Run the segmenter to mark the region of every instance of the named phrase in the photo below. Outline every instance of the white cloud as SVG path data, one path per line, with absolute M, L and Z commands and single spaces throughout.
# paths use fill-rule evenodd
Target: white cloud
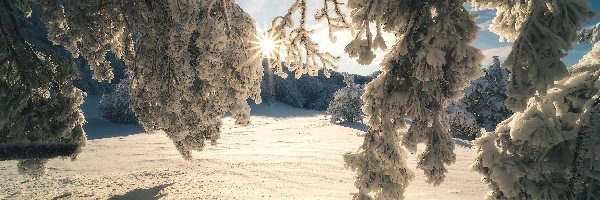
M 478 27 L 479 27 L 483 30 L 489 30 L 490 25 L 495 17 L 497 15 L 496 14 L 495 10 L 485 9 L 481 9 L 471 8 L 470 13 L 476 17 L 476 22 Z
M 512 49 L 512 46 L 503 46 L 505 47 L 493 48 L 482 50 L 482 51 L 485 56 L 483 63 L 482 63 L 484 67 L 492 64 L 492 57 L 495 56 L 499 56 L 500 61 L 503 62 L 505 61 L 507 57 L 510 53 Z

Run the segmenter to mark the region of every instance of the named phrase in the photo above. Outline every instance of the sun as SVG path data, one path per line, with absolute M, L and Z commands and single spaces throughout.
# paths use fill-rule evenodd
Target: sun
M 275 49 L 275 42 L 272 38 L 268 37 L 263 37 L 261 41 L 260 42 L 261 52 L 262 50 L 263 55 L 270 55 Z
M 274 58 L 278 53 L 280 42 L 275 39 L 277 37 L 270 31 L 262 31 L 259 27 L 255 41 L 252 41 L 253 45 L 254 45 L 253 49 L 257 50 L 257 56 L 259 56 L 265 58 Z

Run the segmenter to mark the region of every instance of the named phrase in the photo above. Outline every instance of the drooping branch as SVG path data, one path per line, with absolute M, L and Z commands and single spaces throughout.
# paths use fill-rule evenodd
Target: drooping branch
M 494 132 L 487 132 L 477 139 L 474 146 L 476 161 L 472 168 L 481 174 L 488 187 L 487 199 L 596 199 L 600 185 L 600 178 L 594 175 L 599 173 L 600 160 L 598 154 L 600 147 L 598 107 L 600 100 L 600 82 L 598 82 L 600 74 L 600 44 L 596 44 L 590 52 L 576 65 L 569 69 L 569 76 L 555 82 L 554 86 L 550 87 L 546 95 L 529 99 L 527 108 L 522 112 L 517 112 L 509 118 L 498 125 Z
M 586 1 L 578 0 L 558 0 L 550 1 L 544 0 L 514 1 L 472 0 L 473 6 L 477 8 L 488 8 L 497 10 L 497 15 L 490 26 L 490 30 L 504 39 L 515 43 L 504 65 L 511 73 L 511 77 L 507 91 L 508 98 L 506 105 L 515 112 L 524 110 L 529 99 L 537 95 L 544 95 L 549 87 L 556 81 L 564 77 L 568 74 L 566 65 L 561 60 L 577 39 L 576 30 L 580 29 L 582 23 L 594 17 L 594 13 L 590 9 Z
M 222 116 L 227 112 L 231 112 L 237 124 L 245 125 L 249 123 L 249 107 L 246 100 L 250 98 L 260 102 L 260 80 L 262 69 L 251 42 L 256 36 L 255 21 L 232 0 L 195 1 L 141 0 L 71 1 L 67 2 L 49 1 L 23 0 L 20 7 L 26 11 L 33 5 L 40 5 L 43 11 L 42 19 L 46 24 L 51 42 L 64 46 L 75 58 L 81 56 L 88 61 L 96 79 L 112 79 L 112 70 L 105 56 L 109 50 L 119 58 L 123 59 L 128 67 L 130 83 L 130 105 L 146 131 L 164 131 L 172 139 L 175 146 L 184 158 L 191 158 L 192 150 L 201 150 L 206 140 L 214 144 L 219 137 Z
M 346 165 L 357 173 L 358 178 L 355 184 L 358 189 L 354 199 L 404 199 L 403 193 L 414 175 L 406 164 L 406 150 L 417 154 L 417 144 L 424 144 L 425 149 L 418 157 L 417 168 L 421 169 L 427 178 L 426 182 L 437 186 L 444 181 L 448 166 L 455 161 L 454 144 L 447 131 L 447 124 L 442 115 L 442 111 L 451 99 L 456 99 L 467 84 L 481 74 L 480 63 L 483 57 L 481 51 L 469 45 L 476 39 L 478 29 L 473 18 L 462 5 L 463 1 L 447 0 L 435 1 L 419 0 L 353 0 L 348 4 L 352 9 L 353 28 L 359 32 L 359 36 L 346 47 L 346 52 L 359 57 L 359 61 L 372 62 L 372 48 L 377 47 L 377 36 L 371 41 L 369 23 L 376 23 L 378 33 L 382 30 L 393 32 L 397 38 L 395 44 L 382 63 L 382 72 L 378 77 L 368 84 L 362 97 L 365 103 L 363 110 L 367 116 L 369 128 L 366 134 L 364 143 L 357 152 L 345 154 Z M 405 119 L 411 119 L 410 127 L 406 130 Z M 360 37 L 361 32 L 365 33 L 366 39 Z
M 18 15 L 16 8 L 11 1 L 3 0 L 0 5 L 0 55 L 9 56 L 0 62 L 0 109 L 3 113 L 0 117 L 0 145 L 4 151 L 1 159 L 26 159 L 19 162 L 19 172 L 28 173 L 20 169 L 35 171 L 35 176 L 40 175 L 44 172 L 44 160 L 39 158 L 47 158 L 59 156 L 66 156 L 75 157 L 85 143 L 85 134 L 82 127 L 84 121 L 83 116 L 79 107 L 83 101 L 83 93 L 72 84 L 77 75 L 76 68 L 62 57 L 47 49 L 36 49 L 23 35 L 24 28 L 17 20 L 28 20 Z M 17 155 L 17 151 L 23 153 Z
M 325 76 L 329 76 L 329 70 L 337 70 L 336 62 L 340 56 L 335 56 L 328 52 L 323 52 L 319 49 L 319 45 L 311 37 L 313 30 L 307 29 L 307 5 L 306 0 L 296 0 L 285 15 L 276 17 L 272 22 L 272 26 L 268 32 L 272 35 L 277 43 L 274 57 L 269 66 L 275 68 L 278 75 L 285 77 L 286 75 L 282 70 L 281 63 L 285 63 L 289 70 L 295 72 L 297 79 L 303 74 L 317 75 L 319 68 L 324 69 Z M 326 19 L 330 26 L 329 31 L 330 39 L 334 42 L 333 32 L 349 27 L 349 26 L 339 6 L 342 5 L 336 0 L 324 0 L 324 8 L 319 11 L 315 14 L 315 19 Z M 300 21 L 296 27 L 293 21 L 295 14 L 300 14 Z M 330 2 L 334 7 L 334 12 L 330 14 L 328 5 Z
M 348 21 L 345 16 L 340 7 L 340 6 L 345 5 L 337 0 L 323 0 L 323 8 L 318 11 L 315 15 L 315 20 L 321 20 L 325 19 L 328 24 L 328 28 L 329 38 L 332 43 L 338 41 L 334 34 L 337 31 L 350 29 L 353 32 Z M 333 5 L 333 13 L 330 12 L 329 4 Z
M 390 8 L 386 7 L 394 3 L 389 1 L 368 0 L 362 1 L 355 0 L 353 1 L 349 1 L 348 6 L 351 10 L 352 26 L 353 30 L 358 31 L 353 40 L 345 47 L 345 51 L 352 58 L 357 57 L 358 64 L 370 64 L 375 57 L 373 50 L 378 49 L 386 50 L 387 46 L 382 35 L 382 30 L 385 23 L 384 22 L 388 16 L 385 12 L 380 12 Z M 398 30 L 391 24 L 387 24 L 387 31 L 394 32 Z M 374 39 L 370 24 L 375 23 L 376 33 Z M 393 13 L 397 15 L 402 13 Z

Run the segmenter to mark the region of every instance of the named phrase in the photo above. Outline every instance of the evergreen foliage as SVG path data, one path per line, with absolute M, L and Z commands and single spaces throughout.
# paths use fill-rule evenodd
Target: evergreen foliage
M 130 105 L 147 132 L 164 131 L 184 158 L 192 159 L 192 150 L 202 150 L 206 139 L 216 144 L 225 112 L 231 112 L 238 125 L 249 124 L 248 98 L 261 102 L 260 81 L 263 74 L 257 49 L 252 41 L 256 38 L 255 21 L 232 0 L 190 1 L 124 1 L 120 0 L 76 1 L 0 0 L 0 109 L 7 114 L 0 115 L 0 143 L 38 142 L 75 144 L 78 148 L 86 142 L 81 125 L 84 121 L 80 108 L 84 94 L 72 84 L 78 72 L 69 59 L 81 57 L 87 61 L 92 79 L 108 81 L 116 77 L 111 64 L 122 59 L 129 69 Z M 404 199 L 404 189 L 415 176 L 406 163 L 406 149 L 416 154 L 418 144 L 424 144 L 424 149 L 418 158 L 417 168 L 423 170 L 428 182 L 438 186 L 445 179 L 446 167 L 456 160 L 443 111 L 451 100 L 457 99 L 464 87 L 480 73 L 481 52 L 470 45 L 477 36 L 478 28 L 461 0 L 348 0 L 352 23 L 348 22 L 337 0 L 323 0 L 325 6 L 315 14 L 315 18 L 327 20 L 331 40 L 336 40 L 332 33 L 341 29 L 352 29 L 357 34 L 344 50 L 362 64 L 369 64 L 376 58 L 373 49 L 387 49 L 382 31 L 393 32 L 397 39 L 382 64 L 382 71 L 365 89 L 363 110 L 367 116 L 369 128 L 359 151 L 344 155 L 346 166 L 357 173 L 355 199 Z M 504 66 L 511 71 L 506 104 L 516 113 L 496 126 L 495 132 L 486 132 L 476 142 L 476 170 L 482 174 L 490 190 L 488 199 L 598 199 L 599 148 L 598 132 L 600 57 L 600 43 L 576 66 L 568 71 L 560 60 L 578 37 L 576 32 L 583 22 L 594 16 L 584 0 L 532 0 L 528 1 L 472 0 L 473 7 L 498 9 L 490 29 L 515 44 Z M 340 89 L 320 81 L 321 76 L 301 78 L 303 74 L 330 76 L 336 57 L 319 49 L 306 26 L 307 0 L 296 0 L 285 15 L 276 18 L 270 31 L 280 43 L 275 46 L 286 54 L 275 53 L 273 61 L 267 64 L 282 78 L 289 74 L 283 71 L 283 62 L 299 81 L 277 83 L 277 78 L 271 77 L 269 96 L 302 108 L 327 106 L 325 92 Z M 40 20 L 46 25 L 48 40 L 32 46 L 39 33 L 21 31 L 18 15 L 21 11 L 25 15 L 41 8 Z M 42 174 L 46 159 L 21 160 L 17 166 L 22 173 Z M 489 128 L 503 117 L 491 110 L 486 121 L 474 120 L 483 127 Z M 501 96 L 482 100 L 479 90 L 471 90 L 481 105 L 500 102 Z M 48 47 L 60 44 L 71 55 L 67 58 Z M 299 27 L 294 27 L 294 14 L 300 14 Z M 408 119 L 413 120 L 407 132 L 404 122 Z M 476 113 L 468 109 L 456 110 L 463 113 Z M 115 59 L 107 58 L 107 52 L 112 52 Z
M 295 83 L 295 81 L 285 81 L 288 79 L 278 78 L 277 78 L 275 82 L 275 98 L 281 102 L 282 102 L 297 108 L 301 108 L 304 106 L 305 100 L 300 90 Z
M 18 16 L 19 12 L 9 1 L 5 0 L 0 3 L 0 112 L 0 144 L 32 144 L 40 142 L 51 144 L 67 144 L 76 146 L 76 153 L 81 146 L 85 145 L 86 137 L 82 127 L 84 121 L 82 113 L 79 107 L 83 101 L 83 92 L 73 86 L 73 81 L 78 75 L 75 67 L 59 53 L 52 50 L 50 45 L 46 46 L 33 46 L 29 39 L 33 38 L 26 35 L 18 21 L 22 19 Z M 43 174 L 45 159 L 33 160 L 21 160 L 18 167 L 35 171 L 32 175 Z M 72 159 L 77 155 L 73 154 Z M 33 166 L 28 163 L 35 163 Z
M 600 147 L 599 132 L 600 123 L 598 123 L 600 102 L 600 43 L 596 43 L 592 50 L 575 66 L 570 69 L 568 76 L 556 82 L 554 86 L 549 88 L 545 95 L 530 99 L 526 108 L 523 112 L 517 112 L 509 118 L 498 125 L 494 132 L 486 132 L 475 142 L 476 162 L 472 168 L 483 175 L 489 189 L 487 199 L 598 199 L 598 195 L 600 167 Z
M 566 66 L 561 60 L 577 38 L 577 32 L 585 21 L 592 19 L 594 14 L 585 0 L 541 0 L 519 1 L 491 0 L 472 0 L 472 5 L 477 8 L 496 9 L 497 14 L 490 26 L 490 30 L 496 33 L 502 38 L 514 43 L 511 52 L 503 65 L 510 71 L 511 80 L 507 89 L 508 100 L 506 104 L 513 112 L 522 112 L 527 105 L 528 100 L 537 94 L 544 95 L 548 88 L 552 86 L 554 82 L 563 78 L 568 74 Z
M 476 116 L 471 112 L 467 110 L 468 106 L 461 97 L 460 101 L 450 103 L 446 109 L 445 112 L 449 125 L 449 134 L 456 138 L 467 140 L 473 140 L 481 134 L 480 131 L 482 127 L 477 121 Z
M 33 6 L 28 17 L 19 12 L 15 13 L 22 34 L 26 41 L 31 44 L 34 49 L 38 50 L 43 54 L 47 56 L 51 54 L 59 57 L 65 60 L 69 60 L 73 59 L 70 53 L 61 45 L 53 45 L 51 41 L 48 40 L 48 31 L 42 19 L 42 8 L 39 6 Z M 120 60 L 111 52 L 106 52 L 106 59 L 110 61 L 114 77 L 112 80 L 94 80 L 92 77 L 92 73 L 86 60 L 83 57 L 75 58 L 75 64 L 80 75 L 74 80 L 76 87 L 80 89 L 88 95 L 100 95 L 112 92 L 121 79 L 125 79 L 125 66 L 124 62 Z
M 455 161 L 454 144 L 447 131 L 447 125 L 443 115 L 443 110 L 451 99 L 456 99 L 467 84 L 481 74 L 479 65 L 483 57 L 480 51 L 468 45 L 478 36 L 475 20 L 463 6 L 463 1 L 449 0 L 432 1 L 424 0 L 386 0 L 382 1 L 360 0 L 350 0 L 347 6 L 351 9 L 352 27 L 360 33 L 344 48 L 349 55 L 358 57 L 359 63 L 370 62 L 374 57 L 372 49 L 386 48 L 380 31 L 393 32 L 398 39 L 383 61 L 381 74 L 367 85 L 362 99 L 365 103 L 363 110 L 367 116 L 369 128 L 365 136 L 364 142 L 358 152 L 345 154 L 346 165 L 357 173 L 357 180 L 355 184 L 359 191 L 355 194 L 354 199 L 403 199 L 404 190 L 415 175 L 407 165 L 405 147 L 412 153 L 417 153 L 417 144 L 424 143 L 424 150 L 418 157 L 417 168 L 423 170 L 428 182 L 435 185 L 441 184 L 445 178 L 446 166 Z M 412 118 L 412 124 L 406 133 L 404 121 Z M 370 26 L 373 22 L 377 31 L 374 38 Z
M 283 41 L 276 44 L 272 58 L 268 65 L 276 71 L 274 73 L 286 79 L 287 74 L 283 69 L 284 65 L 290 71 L 294 72 L 296 79 L 305 73 L 315 77 L 321 70 L 327 78 L 332 70 L 337 69 L 336 61 L 340 59 L 328 52 L 323 52 L 318 48 L 319 44 L 315 42 L 311 36 L 312 30 L 307 29 L 307 0 L 295 0 L 285 15 L 275 17 L 272 22 L 272 27 L 267 31 L 274 41 Z M 333 33 L 337 31 L 351 28 L 344 13 L 343 14 L 340 8 L 344 3 L 339 3 L 339 0 L 323 0 L 323 7 L 315 13 L 314 18 L 318 20 L 324 20 L 328 22 L 329 36 L 330 41 L 335 42 L 336 38 Z M 299 14 L 299 19 L 298 23 L 294 18 Z
M 234 2 L 229 0 L 217 1 L 194 1 L 178 2 L 162 0 L 158 1 L 69 1 L 67 6 L 60 1 L 46 1 L 25 0 L 14 3 L 21 10 L 29 14 L 33 5 L 42 7 L 42 20 L 47 26 L 49 40 L 66 48 L 74 58 L 83 57 L 88 61 L 94 80 L 111 80 L 114 76 L 110 61 L 106 56 L 107 51 L 113 52 L 116 58 L 123 59 L 129 68 L 130 80 L 131 106 L 136 113 L 140 122 L 148 132 L 163 130 L 172 140 L 184 158 L 191 158 L 191 150 L 201 150 L 205 140 L 211 140 L 214 144 L 219 137 L 221 118 L 226 111 L 231 111 L 238 124 L 249 124 L 249 107 L 246 100 L 252 98 L 260 102 L 259 84 L 262 73 L 257 50 L 253 49 L 251 42 L 256 36 L 254 21 Z
M 325 110 L 329 107 L 329 103 L 334 99 L 334 93 L 344 87 L 344 77 L 342 73 L 333 71 L 329 73 L 329 77 L 328 78 L 323 70 L 319 70 L 317 76 L 311 76 L 307 74 L 301 75 L 298 79 L 292 76 L 294 72 L 284 71 L 286 78 L 275 74 L 270 75 L 268 70 L 272 70 L 266 65 L 264 65 L 264 74 L 261 84 L 261 94 L 263 101 L 267 102 L 272 101 L 278 101 L 292 106 L 298 108 L 317 110 Z M 354 75 L 357 84 L 365 84 L 371 81 L 372 77 L 358 75 Z
M 576 32 L 580 29 L 581 24 L 595 15 L 584 0 L 562 0 L 550 1 L 542 0 L 524 1 L 474 0 L 474 7 L 495 8 L 498 14 L 491 26 L 491 30 L 514 42 L 512 51 L 504 65 L 511 71 L 507 104 L 515 113 L 511 117 L 498 124 L 494 132 L 485 132 L 475 143 L 476 162 L 472 167 L 483 175 L 489 189 L 486 199 L 573 199 L 583 194 L 573 194 L 574 190 L 569 185 L 575 186 L 573 173 L 582 170 L 573 170 L 573 164 L 577 148 L 585 152 L 587 148 L 579 148 L 578 137 L 587 126 L 597 127 L 590 119 L 593 108 L 598 102 L 598 45 L 575 66 L 568 71 L 561 59 L 577 38 Z M 587 158 L 590 169 L 596 169 L 597 157 Z M 588 185 L 594 189 L 598 186 Z
M 75 59 L 75 64 L 78 70 L 80 75 L 75 81 L 75 85 L 84 92 L 88 95 L 97 95 L 102 96 L 102 95 L 114 92 L 118 85 L 122 80 L 127 79 L 126 71 L 126 67 L 124 62 L 116 57 L 113 52 L 107 52 L 106 58 L 110 63 L 114 76 L 112 80 L 97 80 L 93 79 L 93 73 L 88 65 L 86 60 L 82 57 Z
M 484 70 L 485 75 L 473 81 L 464 91 L 465 95 L 457 102 L 449 105 L 446 110 L 446 116 L 450 123 L 450 134 L 461 139 L 474 139 L 480 135 L 480 129 L 484 127 L 486 131 L 493 131 L 498 123 L 509 117 L 512 113 L 504 103 L 507 99 L 506 90 L 509 75 L 507 71 L 501 68 L 498 57 L 494 56 L 493 64 Z

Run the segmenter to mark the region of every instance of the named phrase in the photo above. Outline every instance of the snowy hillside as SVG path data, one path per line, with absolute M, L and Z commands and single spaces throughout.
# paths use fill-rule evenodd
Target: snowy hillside
M 271 105 L 253 105 L 252 125 L 238 128 L 228 116 L 218 145 L 208 147 L 202 152 L 196 152 L 192 161 L 184 161 L 165 134 L 145 134 L 90 140 L 76 162 L 56 158 L 48 163 L 48 175 L 37 180 L 18 175 L 15 161 L 0 162 L 0 199 L 207 199 L 350 199 L 350 192 L 355 192 L 353 172 L 345 169 L 342 154 L 356 150 L 363 140 L 360 136 L 367 128 L 362 124 L 331 125 L 321 112 L 297 109 L 280 103 L 271 103 Z M 416 179 L 407 187 L 406 199 L 481 199 L 485 192 L 479 175 L 469 170 L 472 160 L 471 150 L 463 146 L 456 146 L 457 162 L 451 166 L 445 183 L 438 187 L 427 185 L 421 172 L 415 169 Z M 119 131 L 119 126 L 107 126 L 103 130 Z M 409 157 L 410 166 L 415 166 L 415 154 Z

